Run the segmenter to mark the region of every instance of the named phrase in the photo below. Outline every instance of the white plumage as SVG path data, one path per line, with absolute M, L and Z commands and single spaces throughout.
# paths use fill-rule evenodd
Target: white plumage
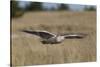
M 87 34 L 78 33 L 75 33 L 63 34 L 62 35 L 60 34 L 57 35 L 49 32 L 47 31 L 42 31 L 36 30 L 38 31 L 32 31 L 24 30 L 22 31 L 28 33 L 39 36 L 39 37 L 43 39 L 40 41 L 44 44 L 55 44 L 60 43 L 65 39 L 72 39 L 77 38 L 75 39 L 80 39 L 85 38 L 83 37 Z

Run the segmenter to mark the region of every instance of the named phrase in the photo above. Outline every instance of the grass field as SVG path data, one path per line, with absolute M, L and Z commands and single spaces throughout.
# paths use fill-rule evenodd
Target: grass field
M 47 64 L 51 64 L 68 63 L 85 62 L 92 62 L 96 61 L 96 12 L 91 11 L 89 12 L 74 12 L 60 11 L 56 12 L 58 11 L 53 12 L 53 11 L 51 12 L 31 12 L 27 13 L 23 16 L 20 18 L 15 18 L 11 20 L 12 24 L 11 22 L 12 28 L 11 26 L 12 32 L 12 42 L 11 46 L 12 52 L 11 56 L 12 60 L 12 65 L 16 66 L 19 65 L 34 65 Z M 88 34 L 85 38 L 81 39 L 69 39 L 63 40 L 65 41 L 60 44 L 45 44 L 45 45 L 40 42 L 38 37 L 21 32 L 21 30 L 25 30 L 23 29 L 32 30 L 46 30 L 56 34 L 59 33 L 77 33 L 79 32 Z

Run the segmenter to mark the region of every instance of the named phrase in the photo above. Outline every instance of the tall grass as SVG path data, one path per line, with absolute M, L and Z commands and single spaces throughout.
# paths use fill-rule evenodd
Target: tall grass
M 12 19 L 12 36 L 15 35 L 17 35 L 17 37 L 13 37 L 12 40 L 12 52 L 11 56 L 12 60 L 12 65 L 16 66 L 21 65 L 33 65 L 48 64 L 52 64 L 67 63 L 84 62 L 92 62 L 96 61 L 96 16 L 95 12 L 84 12 L 80 13 L 68 12 L 51 12 L 53 13 L 45 12 L 39 12 L 35 13 L 27 13 L 24 17 L 17 19 Z M 31 30 L 44 30 L 49 31 L 56 34 L 59 33 L 77 33 L 79 32 L 89 34 L 83 39 L 67 39 L 63 42 L 59 44 L 45 44 L 45 45 L 40 42 L 39 38 L 33 35 L 29 35 L 19 31 L 24 29 Z

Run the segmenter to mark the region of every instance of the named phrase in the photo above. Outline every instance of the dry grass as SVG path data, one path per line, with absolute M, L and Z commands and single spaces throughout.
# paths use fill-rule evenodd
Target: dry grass
M 12 65 L 30 65 L 47 64 L 52 64 L 65 63 L 82 62 L 89 62 L 96 61 L 96 13 L 94 12 L 69 12 L 64 11 L 60 12 L 44 12 L 26 13 L 23 17 L 15 19 L 12 19 L 12 54 Z M 26 34 L 20 31 L 21 29 L 41 30 L 45 30 L 49 31 L 53 33 L 70 33 L 75 32 L 75 33 L 79 32 L 88 34 L 88 36 L 86 38 L 82 39 L 66 39 L 63 43 L 59 44 L 45 44 L 47 45 L 42 44 L 36 36 Z

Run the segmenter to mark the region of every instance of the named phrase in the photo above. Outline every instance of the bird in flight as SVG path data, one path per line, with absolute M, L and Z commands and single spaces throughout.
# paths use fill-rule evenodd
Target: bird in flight
M 41 38 L 41 42 L 44 44 L 56 44 L 60 43 L 65 39 L 80 39 L 84 38 L 86 34 L 78 33 L 74 33 L 62 34 L 58 34 L 58 35 L 51 33 L 47 31 L 42 31 L 38 30 L 34 31 L 24 30 L 21 31 L 23 32 L 35 35 L 39 36 Z

